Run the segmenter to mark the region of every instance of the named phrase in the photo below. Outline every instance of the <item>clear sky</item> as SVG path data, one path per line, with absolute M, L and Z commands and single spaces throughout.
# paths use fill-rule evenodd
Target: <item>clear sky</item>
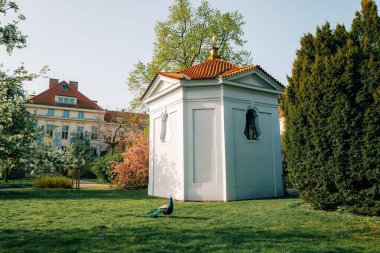
M 36 73 L 43 65 L 48 65 L 51 70 L 47 76 L 63 80 L 79 81 L 79 90 L 93 100 L 99 101 L 99 105 L 108 109 L 128 109 L 131 96 L 127 89 L 127 77 L 133 66 L 139 59 L 146 63 L 151 59 L 154 40 L 154 27 L 157 20 L 165 20 L 168 15 L 168 8 L 174 0 L 27 0 L 16 0 L 27 19 L 19 25 L 24 34 L 28 35 L 27 48 L 15 51 L 11 56 L 6 55 L 4 48 L 0 50 L 1 61 L 5 68 L 12 69 L 24 62 L 28 70 Z M 243 48 L 253 53 L 254 63 L 260 65 L 274 77 L 286 85 L 286 75 L 290 75 L 292 66 L 301 36 L 308 32 L 315 33 L 315 27 L 329 21 L 333 28 L 338 23 L 344 23 L 349 29 L 356 10 L 360 10 L 360 0 L 216 0 L 209 0 L 211 6 L 224 12 L 238 10 L 245 18 L 246 23 L 243 28 L 245 32 L 244 39 L 248 41 Z M 39 93 L 48 88 L 48 80 L 40 78 L 25 84 L 25 88 L 29 94 L 33 92 Z M 199 6 L 201 0 L 190 0 L 194 7 Z M 380 7 L 380 0 L 375 0 L 376 4 Z

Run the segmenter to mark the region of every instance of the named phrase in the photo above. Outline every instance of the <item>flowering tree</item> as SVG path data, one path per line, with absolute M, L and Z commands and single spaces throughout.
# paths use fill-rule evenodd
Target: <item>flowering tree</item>
M 28 164 L 33 153 L 33 142 L 37 133 L 35 127 L 35 121 L 31 114 L 26 109 L 24 105 L 28 100 L 23 89 L 23 82 L 31 80 L 38 76 L 30 73 L 22 66 L 11 72 L 4 68 L 2 63 L 0 63 L 0 171 L 6 182 L 10 171 L 21 168 L 26 164 Z M 22 34 L 18 27 L 18 23 L 26 18 L 19 12 L 18 5 L 12 1 L 0 1 L 0 48 L 2 51 L 4 46 L 7 53 L 11 54 L 14 48 L 24 48 L 26 45 L 26 36 Z M 6 14 L 11 15 L 16 15 L 14 19 L 12 17 L 8 23 L 4 18 Z
M 133 131 L 135 132 L 130 132 L 124 142 L 126 148 L 124 153 L 122 153 L 123 161 L 119 163 L 114 163 L 114 170 L 112 171 L 113 177 L 113 185 L 119 187 L 131 189 L 142 188 L 147 187 L 148 183 L 149 149 L 149 144 L 148 137 L 147 133 L 140 130 Z

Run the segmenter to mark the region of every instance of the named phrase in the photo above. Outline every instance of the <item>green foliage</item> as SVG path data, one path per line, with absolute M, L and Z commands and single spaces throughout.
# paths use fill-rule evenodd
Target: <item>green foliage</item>
M 4 24 L 2 21 L 0 24 L 0 45 L 5 46 L 8 53 L 12 52 L 14 48 L 22 48 L 26 46 L 26 36 L 22 34 L 20 30 L 18 29 L 17 25 L 20 21 L 25 20 L 25 16 L 19 13 L 19 8 L 16 3 L 12 1 L 7 1 L 4 6 L 0 6 L 0 15 L 4 16 L 11 10 L 17 15 L 16 20 Z
M 39 188 L 63 188 L 65 189 L 72 188 L 72 180 L 68 178 L 63 176 L 53 175 L 48 175 L 50 176 L 46 176 L 40 177 L 35 179 L 34 183 L 34 187 Z
M 302 193 L 303 198 L 316 209 L 334 210 L 341 206 L 350 209 L 355 212 L 374 215 L 380 213 L 378 202 L 380 198 L 380 74 L 380 21 L 375 3 L 370 0 L 363 0 L 361 13 L 357 12 L 350 31 L 346 30 L 344 26 L 338 25 L 332 32 L 328 23 L 316 29 L 316 35 L 307 34 L 301 40 L 301 48 L 297 52 L 297 56 L 285 95 L 283 105 L 286 120 L 285 141 L 285 153 L 289 174 L 296 186 Z
M 27 73 L 25 69 L 22 67 L 18 69 L 10 76 L 5 72 L 0 69 L 0 169 L 4 171 L 5 179 L 9 169 L 13 166 L 17 167 L 21 166 L 22 160 L 30 158 L 33 150 L 33 142 L 36 136 L 35 121 L 33 117 L 26 109 L 24 105 L 27 101 L 25 94 L 22 87 L 22 81 L 31 80 L 34 76 L 34 75 Z
M 97 177 L 99 181 L 104 182 L 111 182 L 112 178 L 112 174 L 113 164 L 121 162 L 123 160 L 121 155 L 118 153 L 116 153 L 112 155 L 110 154 L 106 154 L 105 156 L 97 158 L 92 164 L 91 170 Z
M 225 60 L 232 60 L 237 63 L 245 65 L 251 63 L 252 59 L 250 53 L 244 50 L 237 50 L 247 42 L 242 39 L 244 33 L 242 27 L 245 23 L 242 15 L 236 11 L 223 13 L 216 9 L 212 9 L 206 1 L 203 1 L 198 8 L 193 8 L 188 0 L 176 0 L 169 9 L 169 16 L 167 20 L 157 22 L 155 29 L 156 40 L 154 44 L 153 57 L 151 62 L 145 64 L 140 61 L 135 65 L 128 78 L 128 88 L 136 96 L 134 101 L 130 104 L 134 108 L 139 102 L 140 97 L 154 77 L 157 72 L 162 71 L 177 71 L 206 60 L 209 53 L 209 49 L 213 46 L 219 47 L 219 55 Z M 217 39 L 214 43 L 212 40 L 213 36 Z
M 72 160 L 73 168 L 76 172 L 79 168 L 81 175 L 85 175 L 89 173 L 91 170 L 91 164 L 94 159 L 95 159 L 95 155 L 93 150 L 91 146 L 90 138 L 88 133 L 83 134 L 72 133 L 70 139 L 70 147 L 68 151 L 70 156 Z M 76 175 L 76 173 L 73 174 Z
M 29 163 L 32 156 L 33 145 L 37 132 L 35 126 L 35 121 L 31 114 L 26 109 L 24 105 L 27 101 L 22 85 L 23 81 L 30 81 L 38 75 L 28 73 L 23 66 L 10 73 L 0 66 L 0 169 L 4 175 L 6 180 L 10 169 L 19 168 Z M 18 13 L 19 9 L 16 3 L 9 1 L 0 7 L 0 15 L 3 16 L 11 14 L 16 14 L 16 19 L 8 23 L 0 21 L 0 45 L 4 46 L 9 54 L 15 48 L 21 48 L 26 46 L 26 37 L 20 31 L 17 26 L 18 23 L 26 18 L 23 15 Z M 42 73 L 47 70 L 46 66 L 42 71 Z

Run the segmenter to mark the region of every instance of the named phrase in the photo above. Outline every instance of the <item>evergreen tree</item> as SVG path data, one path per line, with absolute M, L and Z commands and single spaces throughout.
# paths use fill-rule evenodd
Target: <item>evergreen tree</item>
M 370 214 L 380 214 L 379 200 L 380 196 L 379 186 L 380 174 L 380 65 L 380 21 L 375 3 L 371 0 L 363 0 L 361 13 L 357 12 L 350 31 L 346 30 L 344 26 L 338 25 L 332 32 L 328 23 L 317 29 L 315 36 L 308 34 L 301 39 L 301 48 L 297 51 L 297 55 L 283 101 L 283 107 L 286 121 L 285 140 L 285 150 L 289 174 L 292 180 L 300 190 L 304 199 L 317 209 L 333 210 L 339 207 L 349 207 L 356 212 Z

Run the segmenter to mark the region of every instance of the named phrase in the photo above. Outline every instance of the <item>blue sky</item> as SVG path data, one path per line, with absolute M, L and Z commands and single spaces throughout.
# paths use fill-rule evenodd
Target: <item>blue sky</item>
M 127 77 L 133 66 L 139 59 L 146 63 L 151 59 L 154 40 L 154 27 L 157 20 L 165 20 L 168 15 L 168 8 L 174 0 L 114 0 L 110 1 L 88 0 L 16 0 L 27 20 L 20 24 L 20 28 L 28 37 L 27 48 L 16 51 L 9 57 L 2 48 L 0 52 L 1 62 L 5 68 L 13 69 L 23 62 L 29 71 L 37 72 L 43 65 L 48 65 L 51 70 L 47 75 L 62 80 L 79 81 L 79 90 L 92 99 L 99 101 L 99 105 L 108 109 L 119 109 L 128 108 L 131 95 L 127 90 Z M 244 38 L 247 42 L 244 49 L 252 52 L 254 63 L 260 65 L 272 75 L 286 85 L 286 75 L 290 75 L 296 51 L 299 47 L 299 39 L 307 32 L 314 33 L 317 26 L 329 21 L 333 28 L 338 23 L 344 23 L 349 29 L 356 10 L 360 10 L 360 0 L 233 0 L 209 0 L 210 5 L 224 12 L 237 10 L 245 17 Z M 25 88 L 29 94 L 33 92 L 40 93 L 48 87 L 48 80 L 40 78 L 25 84 Z M 190 0 L 194 7 L 199 6 L 201 0 Z M 380 0 L 376 0 L 376 4 L 380 6 Z

